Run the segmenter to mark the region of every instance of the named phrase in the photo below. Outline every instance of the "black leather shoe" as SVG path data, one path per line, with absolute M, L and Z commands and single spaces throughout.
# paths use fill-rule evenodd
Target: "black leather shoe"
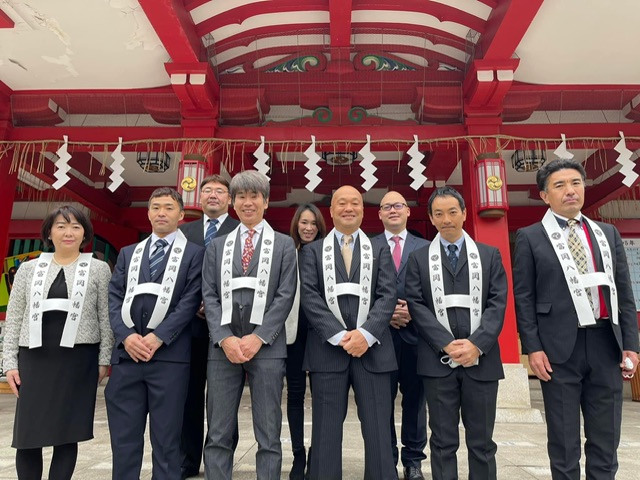
M 407 480 L 425 480 L 425 478 L 422 473 L 421 471 L 421 467 L 409 466 L 411 467 L 405 467 L 404 470 L 404 479 Z
M 198 471 L 194 469 L 189 470 L 184 468 L 181 470 L 181 474 L 182 480 L 193 477 L 197 477 L 199 475 L 199 471 Z

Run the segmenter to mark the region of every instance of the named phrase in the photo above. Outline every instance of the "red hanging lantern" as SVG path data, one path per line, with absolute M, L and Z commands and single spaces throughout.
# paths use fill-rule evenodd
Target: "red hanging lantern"
M 503 217 L 508 209 L 508 201 L 506 185 L 506 172 L 504 162 L 498 154 L 494 153 L 485 153 L 477 156 L 476 169 L 478 184 L 478 199 L 477 210 L 480 217 L 496 218 Z
M 207 173 L 207 164 L 204 156 L 197 154 L 184 154 L 179 165 L 178 190 L 182 196 L 184 204 L 185 216 L 190 217 L 200 217 L 202 213 L 200 202 L 200 186 L 203 179 Z

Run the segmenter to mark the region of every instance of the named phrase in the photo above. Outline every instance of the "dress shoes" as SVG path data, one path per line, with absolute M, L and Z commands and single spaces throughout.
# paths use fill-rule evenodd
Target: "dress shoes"
M 422 473 L 421 471 L 421 467 L 411 466 L 409 467 L 405 467 L 404 470 L 404 479 L 407 480 L 425 480 L 425 478 Z
M 194 469 L 183 469 L 185 468 L 181 469 L 181 476 L 182 480 L 193 477 L 197 477 L 199 475 L 199 471 Z

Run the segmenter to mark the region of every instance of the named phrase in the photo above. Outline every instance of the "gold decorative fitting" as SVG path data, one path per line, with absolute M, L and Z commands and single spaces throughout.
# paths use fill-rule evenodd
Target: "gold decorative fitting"
M 503 182 L 501 178 L 497 176 L 491 176 L 489 177 L 488 177 L 486 182 L 487 186 L 490 190 L 495 191 L 499 190 L 503 186 Z

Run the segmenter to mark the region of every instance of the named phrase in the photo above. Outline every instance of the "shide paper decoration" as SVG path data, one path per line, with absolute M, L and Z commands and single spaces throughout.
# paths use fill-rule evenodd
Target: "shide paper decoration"
M 123 183 L 124 179 L 121 175 L 124 170 L 122 163 L 126 157 L 121 153 L 122 145 L 122 137 L 119 137 L 119 141 L 118 145 L 114 151 L 111 156 L 114 160 L 110 167 L 112 171 L 109 177 L 112 183 L 108 187 L 111 192 L 115 192 L 119 186 Z
M 365 180 L 362 186 L 365 191 L 369 191 L 377 182 L 378 180 L 375 174 L 377 168 L 373 165 L 373 161 L 377 158 L 370 152 L 370 144 L 371 140 L 370 135 L 366 135 L 367 142 L 363 148 L 359 152 L 363 159 L 361 162 L 361 164 L 363 171 L 360 176 Z
M 411 158 L 408 165 L 411 169 L 409 176 L 414 179 L 410 186 L 417 191 L 422 186 L 423 186 L 427 178 L 423 173 L 426 167 L 421 163 L 425 156 L 420 152 L 419 147 L 418 136 L 414 135 L 415 142 L 407 152 Z
M 320 183 L 321 179 L 318 175 L 322 169 L 317 165 L 321 158 L 315 150 L 316 140 L 315 136 L 311 135 L 311 144 L 304 153 L 308 160 L 304 163 L 308 171 L 305 176 L 309 181 L 306 186 L 307 190 L 313 192 Z
M 71 155 L 67 152 L 68 146 L 68 136 L 64 135 L 63 138 L 64 142 L 62 146 L 57 150 L 56 155 L 58 156 L 58 160 L 54 163 L 57 168 L 54 175 L 57 179 L 57 181 L 53 183 L 52 187 L 56 190 L 58 190 L 67 183 L 70 179 L 68 172 L 71 168 L 68 164 L 68 162 L 71 158 Z

